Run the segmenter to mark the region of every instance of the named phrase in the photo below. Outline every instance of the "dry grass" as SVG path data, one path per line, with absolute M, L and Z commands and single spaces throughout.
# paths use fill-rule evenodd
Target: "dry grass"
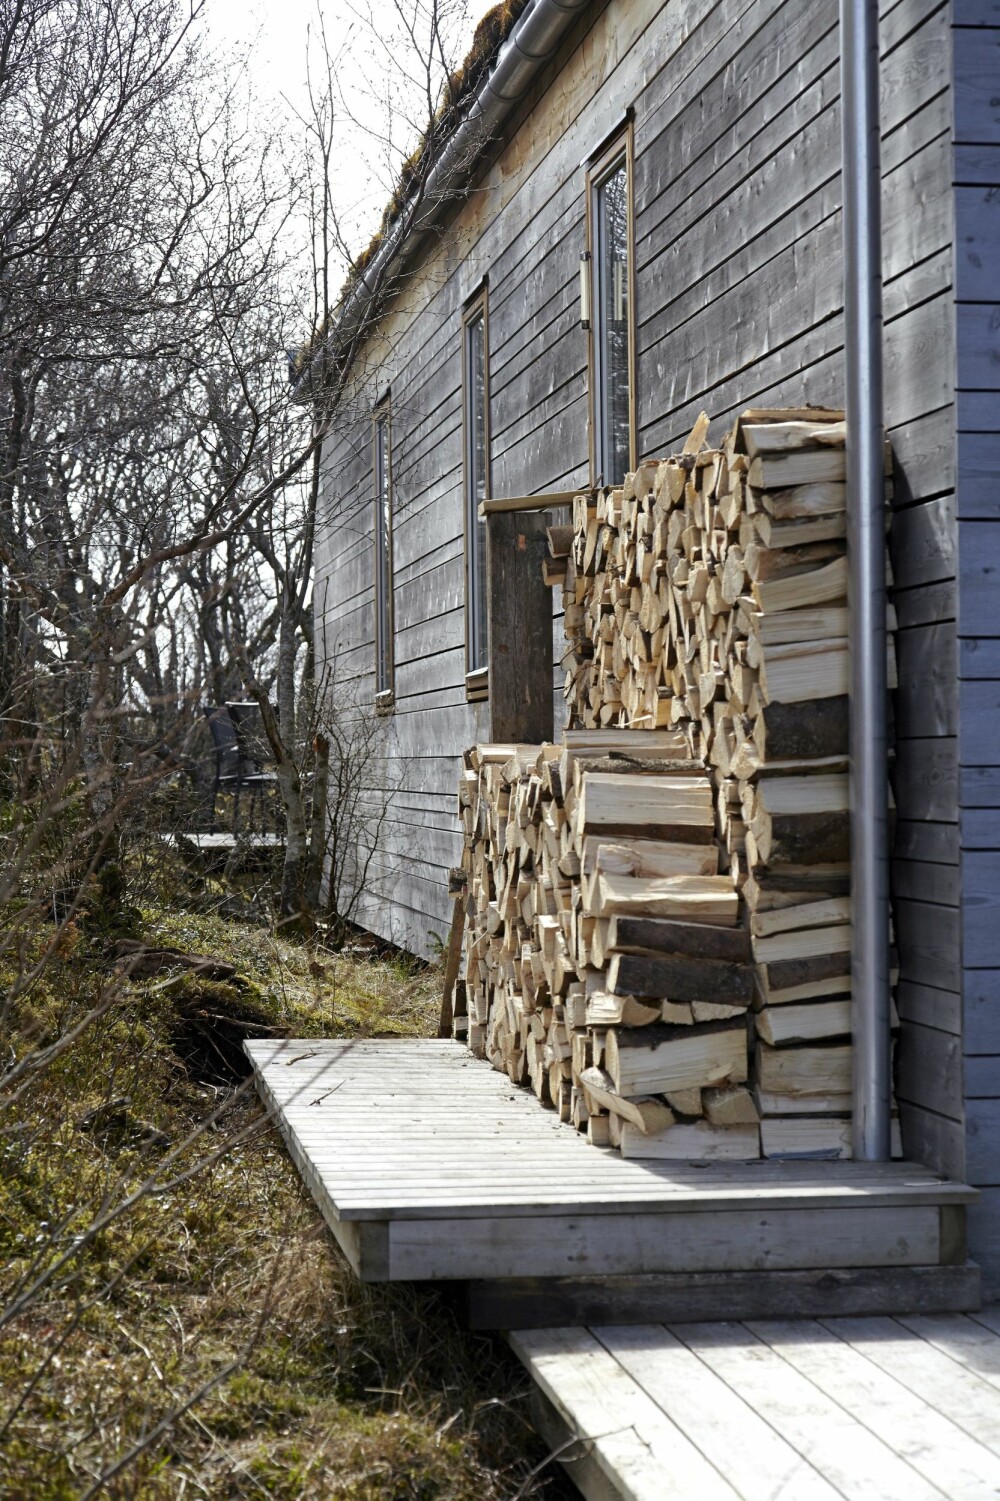
M 48 1272 L 51 1280 L 0 1329 L 0 1494 L 12 1501 L 56 1501 L 93 1494 L 126 1498 L 342 1498 L 346 1501 L 489 1501 L 515 1496 L 545 1452 L 527 1424 L 524 1376 L 502 1343 L 464 1333 L 445 1299 L 417 1288 L 362 1287 L 344 1265 L 273 1132 L 263 1128 L 253 1097 L 199 1080 L 177 1057 L 176 984 L 125 985 L 105 1014 L 0 1117 L 0 1257 L 4 1266 L 0 1308 L 9 1308 L 25 1273 Z M 215 919 L 162 911 L 145 913 L 145 936 L 234 960 L 240 967 L 239 996 L 299 1035 L 425 1034 L 433 1029 L 435 978 L 378 958 L 334 956 Z M 84 1013 L 107 978 L 106 963 L 82 941 L 69 949 L 19 1005 L 7 1058 L 37 1040 L 53 1040 Z M 95 1219 L 152 1177 L 161 1185 L 88 1240 Z M 216 987 L 212 1005 L 225 1004 L 224 987 Z M 214 1152 L 218 1159 L 182 1178 Z

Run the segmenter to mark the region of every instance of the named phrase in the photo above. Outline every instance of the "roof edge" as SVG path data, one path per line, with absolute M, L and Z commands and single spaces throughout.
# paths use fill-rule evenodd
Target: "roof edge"
M 446 205 L 453 202 L 456 184 L 522 100 L 544 66 L 550 61 L 573 23 L 594 0 L 531 0 L 502 44 L 493 67 L 479 87 L 463 119 L 446 140 L 429 173 L 418 206 L 419 216 L 415 221 L 404 214 L 396 220 L 339 305 L 336 320 L 295 381 L 294 400 L 308 401 L 316 366 L 321 357 L 336 362 L 347 354 L 351 342 L 369 315 L 393 263 L 401 259 L 409 241 L 432 227 Z

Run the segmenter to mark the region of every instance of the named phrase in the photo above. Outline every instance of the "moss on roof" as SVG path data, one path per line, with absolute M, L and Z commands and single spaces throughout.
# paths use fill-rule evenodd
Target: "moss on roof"
M 396 188 L 384 212 L 379 230 L 354 264 L 352 271 L 356 277 L 370 262 L 385 236 L 404 211 L 412 190 L 420 184 L 428 164 L 428 156 L 432 160 L 461 120 L 463 103 L 477 92 L 494 65 L 500 49 L 529 0 L 501 0 L 478 23 L 470 49 L 461 65 L 447 80 L 442 101 L 430 125 L 413 152 L 403 165 Z
M 500 49 L 530 0 L 500 0 L 479 21 L 469 50 L 459 68 L 448 77 L 438 109 L 415 149 L 404 163 L 395 189 L 383 213 L 379 229 L 353 263 L 335 306 L 340 307 L 373 260 L 388 234 L 403 214 L 415 189 L 424 181 L 434 161 L 464 116 L 463 106 L 475 95 L 495 65 Z M 294 373 L 301 373 L 330 329 L 332 313 L 313 333 L 294 360 Z

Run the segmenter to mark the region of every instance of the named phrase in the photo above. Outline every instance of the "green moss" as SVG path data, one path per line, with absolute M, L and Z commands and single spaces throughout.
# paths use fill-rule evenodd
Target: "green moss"
M 463 105 L 479 88 L 493 67 L 501 48 L 527 4 L 527 0 L 501 0 L 480 19 L 471 46 L 462 63 L 447 79 L 442 100 L 425 133 L 403 165 L 394 191 L 383 212 L 379 228 L 352 265 L 347 279 L 339 294 L 337 308 L 343 304 L 375 258 L 386 237 L 405 212 L 414 191 L 426 178 L 429 168 L 463 118 Z M 322 345 L 335 321 L 336 307 L 331 318 L 320 326 L 295 356 L 293 363 L 295 374 L 301 374 Z
M 511 1356 L 495 1341 L 463 1334 L 445 1301 L 418 1288 L 361 1286 L 343 1262 L 279 1141 L 249 1094 L 231 1101 L 217 1125 L 189 1148 L 182 1143 L 233 1090 L 201 1083 L 184 1071 L 173 1043 L 180 994 L 221 1007 L 251 1006 L 297 1035 L 431 1034 L 436 1020 L 437 976 L 383 959 L 337 954 L 213 918 L 151 907 L 141 915 L 144 938 L 237 962 L 238 980 L 224 984 L 168 975 L 116 988 L 114 1005 L 6 1111 L 0 1145 L 0 1308 L 9 1308 L 20 1286 L 72 1253 L 50 1285 L 0 1329 L 0 1425 L 22 1403 L 0 1445 L 0 1495 L 42 1501 L 68 1499 L 204 1384 L 219 1380 L 105 1490 L 123 1501 L 171 1501 L 181 1492 L 215 1501 L 266 1491 L 278 1499 L 343 1497 L 351 1501 L 499 1501 L 514 1494 L 542 1450 L 525 1425 L 525 1382 Z M 81 940 L 51 965 L 14 1009 L 8 1041 L 16 1054 L 77 1024 L 113 977 L 99 947 Z M 73 1250 L 96 1216 L 137 1188 L 165 1159 L 129 1133 L 79 1128 L 89 1112 L 127 1096 L 127 1115 L 165 1132 L 178 1155 L 169 1168 L 170 1187 L 140 1199 L 131 1212 Z M 194 1173 L 199 1159 L 222 1148 L 223 1156 Z

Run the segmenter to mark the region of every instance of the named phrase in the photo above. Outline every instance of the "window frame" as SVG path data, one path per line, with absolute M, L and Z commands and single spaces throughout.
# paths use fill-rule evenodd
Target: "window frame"
M 599 313 L 603 274 L 596 242 L 597 226 L 597 203 L 599 191 L 617 167 L 624 163 L 626 171 L 627 298 L 629 437 L 628 470 L 635 471 L 638 451 L 637 411 L 636 312 L 634 168 L 634 130 L 632 118 L 596 151 L 586 164 L 586 242 L 590 268 L 590 315 L 588 328 L 588 406 L 591 486 L 608 485 L 603 470 L 604 429 L 602 377 L 599 344 L 600 317 Z
M 372 412 L 373 553 L 374 575 L 374 655 L 375 705 L 378 710 L 387 711 L 393 709 L 395 697 L 393 530 L 392 427 L 391 397 L 387 393 L 375 406 Z M 388 503 L 386 519 L 380 514 L 383 476 Z M 385 567 L 382 566 L 383 519 L 387 520 L 384 532 Z M 384 683 L 382 679 L 383 663 L 386 667 Z
M 480 318 L 482 323 L 484 380 L 482 422 L 485 455 L 484 498 L 491 496 L 489 330 L 488 288 L 485 282 L 463 309 L 461 325 L 462 391 L 462 436 L 463 558 L 465 589 L 465 647 L 466 663 L 465 686 L 467 700 L 480 700 L 488 697 L 488 600 L 484 602 L 486 613 L 484 646 L 487 662 L 476 664 L 473 654 L 476 638 L 474 611 L 475 606 L 476 554 L 473 539 L 478 522 L 478 498 L 475 493 L 475 478 L 473 449 L 471 331 Z M 484 551 L 488 545 L 485 526 L 481 534 Z

